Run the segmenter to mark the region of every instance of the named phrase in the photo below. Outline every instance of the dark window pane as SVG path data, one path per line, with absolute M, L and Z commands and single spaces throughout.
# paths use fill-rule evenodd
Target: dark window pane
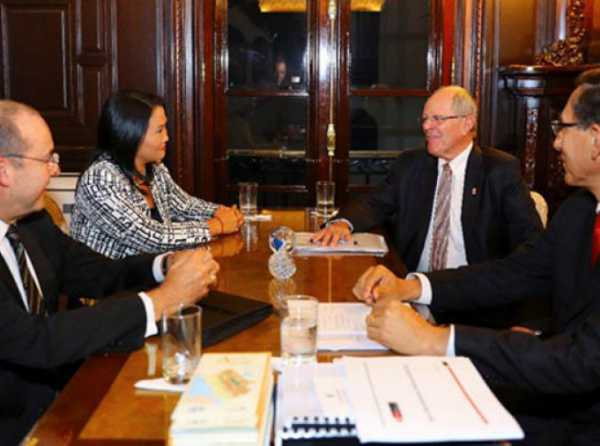
M 427 98 L 423 97 L 360 97 L 354 96 L 351 100 L 351 145 L 350 150 L 387 150 L 395 151 L 424 146 L 424 140 L 418 119 L 421 115 L 422 109 Z
M 240 182 L 251 181 L 257 182 L 262 187 L 258 197 L 259 207 L 279 207 L 304 206 L 308 205 L 308 193 L 294 193 L 284 190 L 264 190 L 266 186 L 293 186 L 304 185 L 306 181 L 306 161 L 302 158 L 282 158 L 261 156 L 229 155 L 229 168 L 231 184 L 236 184 Z M 231 198 L 232 202 L 237 202 L 237 191 L 232 191 Z
M 261 12 L 258 0 L 228 0 L 228 77 L 229 87 L 261 88 L 270 89 L 304 89 L 306 85 L 306 63 L 305 59 L 307 40 L 306 13 L 277 13 Z
M 353 88 L 377 87 L 390 88 L 427 88 L 427 63 L 428 41 L 431 25 L 430 0 L 409 1 L 401 0 L 387 0 L 381 13 L 352 12 L 351 45 L 351 83 Z
M 227 97 L 228 118 L 228 138 L 226 146 L 228 150 L 254 150 L 258 149 L 287 150 L 298 150 L 304 152 L 306 144 L 306 117 L 307 97 Z

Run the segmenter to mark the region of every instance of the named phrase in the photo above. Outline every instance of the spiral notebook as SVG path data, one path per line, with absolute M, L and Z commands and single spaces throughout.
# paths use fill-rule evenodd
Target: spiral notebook
M 334 363 L 323 363 L 302 366 L 285 368 L 278 381 L 277 392 L 275 436 L 275 446 L 281 446 L 291 441 L 287 440 L 349 438 L 356 437 L 356 431 L 354 419 L 344 385 L 343 379 L 344 369 Z

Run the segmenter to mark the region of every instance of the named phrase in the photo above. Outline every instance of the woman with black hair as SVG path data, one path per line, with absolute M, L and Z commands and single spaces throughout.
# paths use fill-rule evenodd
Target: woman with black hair
M 100 253 L 112 258 L 120 258 L 141 253 L 155 253 L 176 249 L 186 248 L 207 242 L 217 235 L 237 232 L 243 222 L 243 215 L 234 207 L 225 207 L 190 196 L 177 185 L 162 162 L 166 152 L 167 134 L 167 121 L 164 104 L 160 98 L 150 94 L 134 91 L 119 91 L 111 96 L 104 104 L 98 126 L 98 152 L 89 167 L 83 174 L 77 187 L 70 230 L 73 237 Z

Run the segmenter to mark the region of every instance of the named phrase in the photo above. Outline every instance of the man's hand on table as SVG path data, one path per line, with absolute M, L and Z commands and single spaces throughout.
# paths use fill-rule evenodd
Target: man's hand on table
M 408 301 L 415 300 L 421 296 L 421 285 L 419 279 L 400 279 L 388 269 L 380 264 L 369 268 L 363 273 L 354 286 L 353 292 L 358 299 L 371 304 L 380 299 L 393 298 L 403 301 Z
M 352 238 L 350 229 L 347 223 L 343 221 L 337 221 L 320 230 L 313 235 L 312 240 L 315 243 L 319 243 L 323 246 L 329 246 L 333 247 L 337 246 L 338 242 L 349 242 Z
M 447 327 L 435 326 L 426 321 L 408 305 L 396 298 L 385 298 L 377 301 L 373 306 L 372 312 L 366 319 L 368 337 L 399 353 L 407 355 L 445 355 L 451 330 Z

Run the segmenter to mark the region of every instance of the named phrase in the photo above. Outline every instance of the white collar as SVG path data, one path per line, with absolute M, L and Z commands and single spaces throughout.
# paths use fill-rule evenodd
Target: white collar
M 458 171 L 458 169 L 463 169 L 466 165 L 469 156 L 472 150 L 473 146 L 473 141 L 457 156 L 449 161 L 444 160 L 438 157 L 438 169 L 441 169 L 445 164 L 449 164 L 453 172 Z

